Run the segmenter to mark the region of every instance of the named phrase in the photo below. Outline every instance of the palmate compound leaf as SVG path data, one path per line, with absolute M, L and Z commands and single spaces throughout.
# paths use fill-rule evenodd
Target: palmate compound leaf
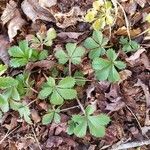
M 104 46 L 108 43 L 108 39 L 103 37 L 103 34 L 99 31 L 93 31 L 92 37 L 88 37 L 84 42 L 84 46 L 91 51 L 89 53 L 89 58 L 92 59 L 93 59 L 102 55 L 106 53 L 105 52 Z
M 95 136 L 96 137 L 103 137 L 105 134 L 105 127 L 108 123 L 109 125 L 110 119 L 107 115 L 103 114 L 97 115 L 92 115 L 94 112 L 95 108 L 89 105 L 85 110 L 86 111 L 86 115 L 85 116 L 79 115 L 74 115 L 73 114 L 72 119 L 69 123 L 68 133 L 70 134 L 74 134 L 73 133 L 78 137 L 84 137 L 86 134 L 88 128 L 89 130 L 91 135 Z
M 55 56 L 58 60 L 60 62 L 58 63 L 64 64 L 68 62 L 70 59 L 71 63 L 76 64 L 77 64 L 81 63 L 81 59 L 85 52 L 85 49 L 83 47 L 79 46 L 78 47 L 76 43 L 67 43 L 66 46 L 66 52 L 62 49 L 56 51 Z
M 75 79 L 71 77 L 67 77 L 63 79 L 56 85 L 55 82 L 54 78 L 50 77 L 49 77 L 47 81 L 42 88 L 42 89 L 39 93 L 38 97 L 41 99 L 44 99 L 49 98 L 51 103 L 55 105 L 59 105 L 63 104 L 64 100 L 69 100 L 73 99 L 77 97 L 77 93 L 75 89 L 73 89 L 73 88 L 75 84 Z
M 42 118 L 42 124 L 45 125 L 49 124 L 53 121 L 56 123 L 60 123 L 61 118 L 59 114 L 60 110 L 59 109 L 53 110 L 50 109 L 47 114 L 45 114 Z
M 19 42 L 19 46 L 13 46 L 9 48 L 8 52 L 11 57 L 12 57 L 10 61 L 10 65 L 15 68 L 19 67 L 24 66 L 28 63 L 32 55 L 32 50 L 33 49 L 29 48 L 28 43 L 26 40 L 21 41 Z
M 92 63 L 92 66 L 95 71 L 96 75 L 96 77 L 100 80 L 107 80 L 107 78 L 110 82 L 114 82 L 119 81 L 120 77 L 119 73 L 117 72 L 116 68 L 120 69 L 124 69 L 126 66 L 126 64 L 125 63 L 121 61 L 117 61 L 117 56 L 113 49 L 109 49 L 107 52 L 106 57 L 107 55 L 107 59 L 99 58 L 95 58 Z
M 11 77 L 0 77 L 0 89 L 7 89 L 8 88 L 17 86 L 18 83 L 17 80 L 16 80 Z

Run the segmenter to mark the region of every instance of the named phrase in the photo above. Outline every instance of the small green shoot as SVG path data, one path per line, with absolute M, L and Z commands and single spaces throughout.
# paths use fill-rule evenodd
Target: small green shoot
M 117 59 L 117 55 L 113 49 L 109 49 L 106 53 L 107 59 L 99 58 L 95 58 L 92 63 L 92 66 L 95 71 L 97 79 L 100 80 L 107 80 L 111 82 L 115 82 L 120 80 L 120 76 L 116 69 L 116 67 L 119 69 L 123 69 L 127 66 L 126 65 L 124 62 L 116 60 Z
M 89 54 L 89 58 L 92 59 L 93 59 L 100 56 L 105 54 L 105 45 L 107 45 L 108 41 L 108 39 L 103 37 L 103 34 L 99 31 L 93 31 L 92 37 L 88 37 L 84 42 L 85 49 L 86 48 L 90 50 Z
M 79 64 L 81 63 L 81 59 L 85 52 L 85 49 L 83 47 L 79 46 L 78 47 L 76 43 L 67 43 L 66 46 L 66 52 L 62 49 L 57 50 L 55 54 L 55 56 L 58 60 L 60 64 L 65 64 L 69 61 L 74 64 Z
M 43 116 L 42 119 L 42 124 L 45 125 L 52 123 L 53 121 L 57 124 L 61 122 L 60 121 L 61 119 L 59 114 L 60 110 L 61 109 L 53 109 L 55 110 L 49 109 L 48 113 Z
M 67 77 L 59 81 L 58 85 L 56 85 L 55 80 L 54 78 L 50 77 L 46 80 L 48 81 L 43 85 L 42 89 L 39 94 L 38 96 L 40 99 L 44 99 L 49 98 L 50 102 L 55 105 L 59 105 L 63 104 L 64 100 L 69 100 L 73 99 L 77 97 L 77 93 L 75 89 L 73 89 L 73 88 L 75 84 L 75 79 L 71 77 Z
M 135 41 L 127 39 L 129 38 L 121 37 L 120 40 L 120 44 L 122 44 L 123 48 L 122 48 L 125 53 L 132 52 L 133 52 L 137 51 L 140 47 L 140 45 Z
M 78 137 L 85 137 L 87 132 L 87 129 L 89 129 L 90 134 L 96 137 L 103 137 L 105 134 L 105 126 L 109 124 L 110 120 L 110 119 L 107 115 L 103 114 L 97 115 L 93 115 L 94 111 L 95 111 L 95 107 L 91 106 L 93 105 L 88 105 L 85 110 L 85 115 L 73 115 L 71 121 L 69 121 L 68 134 L 74 134 Z

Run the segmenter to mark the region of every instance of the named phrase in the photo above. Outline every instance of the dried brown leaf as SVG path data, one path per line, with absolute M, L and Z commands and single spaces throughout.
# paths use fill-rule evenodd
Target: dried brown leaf
M 49 8 L 57 4 L 57 0 L 39 0 L 39 5 L 44 8 Z
M 16 2 L 15 2 L 11 0 L 6 6 L 6 7 L 1 17 L 1 19 L 3 23 L 4 24 L 8 23 L 8 33 L 10 41 L 12 41 L 15 36 L 17 35 L 17 31 L 21 29 L 21 27 L 25 24 L 25 20 L 23 19 L 22 18 L 20 13 L 18 9 L 17 10 L 17 6 Z
M 66 28 L 70 26 L 74 25 L 78 22 L 76 21 L 83 21 L 83 16 L 85 15 L 85 11 L 83 11 L 78 7 L 72 7 L 72 8 L 68 13 L 64 13 L 58 12 L 60 13 L 55 13 L 53 14 L 56 20 L 56 25 L 61 28 Z
M 64 38 L 76 39 L 80 38 L 78 37 L 84 34 L 85 33 L 73 32 L 62 32 L 56 35 L 59 36 L 57 37 Z
M 8 38 L 5 37 L 0 35 L 0 60 L 1 60 L 5 63 L 3 64 L 7 64 L 8 66 L 9 62 L 9 58 L 7 50 L 9 46 L 9 43 Z
M 42 61 L 32 62 L 28 63 L 26 67 L 26 70 L 31 71 L 33 68 L 38 67 L 46 70 L 52 68 L 55 64 L 55 62 L 50 60 L 40 60 Z
M 34 22 L 38 19 L 44 20 L 49 22 L 53 22 L 55 21 L 53 17 L 49 11 L 43 8 L 39 5 L 38 0 L 24 0 L 21 5 L 21 7 L 23 11 L 29 19 L 30 19 Z
M 33 123 L 37 123 L 41 121 L 41 118 L 38 113 L 34 108 L 31 112 L 31 116 L 33 121 L 35 122 Z
M 132 55 L 128 58 L 126 58 L 126 61 L 133 65 L 134 64 L 135 64 L 137 59 L 139 59 L 141 54 L 146 51 L 144 48 L 141 48 L 139 49 Z
M 142 54 L 141 55 L 141 61 L 144 65 L 146 69 L 150 71 L 150 62 L 146 54 L 144 53 Z
M 120 28 L 116 31 L 115 32 L 116 35 L 123 36 L 128 36 L 127 30 L 128 29 L 124 26 Z M 141 29 L 139 28 L 135 29 L 130 30 L 130 36 L 133 37 L 134 37 L 140 34 L 141 33 Z
M 126 70 L 123 70 L 119 72 L 120 76 L 120 80 L 119 83 L 123 82 L 125 80 L 129 77 L 131 77 L 132 73 L 130 70 L 124 69 Z
M 141 6 L 143 8 L 147 2 L 146 0 L 135 0 L 137 4 Z

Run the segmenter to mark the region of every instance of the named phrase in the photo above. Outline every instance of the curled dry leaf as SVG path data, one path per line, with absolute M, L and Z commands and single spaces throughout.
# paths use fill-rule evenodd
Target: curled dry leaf
M 11 0 L 9 3 L 7 3 L 6 7 L 1 17 L 1 19 L 4 25 L 7 23 L 8 23 L 8 33 L 10 41 L 12 41 L 15 36 L 17 35 L 17 31 L 21 29 L 21 27 L 25 24 L 25 20 L 23 19 L 22 18 L 20 13 L 18 9 L 17 10 L 17 6 L 16 2 L 15 2 Z
M 139 50 L 137 51 L 132 55 L 128 58 L 126 58 L 126 61 L 133 65 L 135 64 L 137 59 L 139 59 L 141 54 L 146 51 L 144 48 L 139 48 L 141 49 L 137 49 Z
M 34 108 L 31 112 L 31 116 L 33 121 L 35 122 L 33 123 L 37 123 L 41 121 L 41 118 L 38 113 Z
M 144 65 L 146 69 L 150 71 L 150 62 L 146 54 L 144 53 L 142 53 L 141 57 L 141 61 Z
M 47 69 L 51 69 L 55 64 L 55 62 L 50 60 L 40 60 L 42 61 L 35 62 L 31 62 L 27 64 L 26 69 L 26 70 L 30 71 L 34 68 L 37 67 L 47 70 Z
M 119 28 L 115 33 L 116 35 L 123 36 L 128 36 L 127 29 L 124 25 L 123 27 Z M 133 37 L 134 37 L 140 34 L 141 33 L 141 29 L 139 28 L 135 29 L 130 30 L 130 36 Z
M 130 70 L 124 69 L 126 70 L 123 70 L 119 72 L 120 76 L 120 80 L 119 83 L 123 82 L 124 81 L 129 77 L 131 77 L 132 73 Z
M 54 19 L 51 13 L 47 10 L 43 8 L 39 5 L 38 0 L 24 0 L 21 5 L 21 7 L 23 11 L 29 19 L 30 19 L 34 22 L 38 19 L 44 20 L 50 22 L 54 22 Z
M 64 38 L 76 39 L 80 38 L 78 37 L 84 34 L 85 33 L 73 32 L 62 32 L 56 35 L 59 36 L 57 37 Z
M 83 17 L 85 15 L 85 11 L 83 11 L 78 7 L 73 7 L 68 13 L 64 13 L 58 12 L 60 13 L 55 13 L 53 14 L 56 20 L 56 25 L 61 28 L 66 28 L 70 26 L 74 25 L 78 22 L 76 21 L 82 21 L 84 20 Z
M 9 62 L 9 58 L 7 50 L 9 46 L 9 43 L 8 38 L 5 37 L 0 35 L 0 60 L 1 60 L 5 63 L 3 64 L 7 64 L 8 66 Z
M 39 5 L 44 8 L 49 8 L 57 4 L 57 0 L 39 0 Z

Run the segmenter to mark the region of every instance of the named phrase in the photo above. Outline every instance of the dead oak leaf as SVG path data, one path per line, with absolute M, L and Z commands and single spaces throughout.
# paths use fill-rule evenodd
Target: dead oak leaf
M 44 8 L 49 8 L 57 4 L 57 0 L 39 0 L 39 5 Z
M 25 20 L 23 19 L 22 18 L 20 13 L 18 9 L 17 10 L 17 6 L 16 2 L 15 2 L 11 0 L 9 3 L 7 3 L 5 10 L 4 10 L 2 15 L 1 18 L 2 21 L 4 25 L 7 23 L 8 23 L 8 32 L 10 43 L 17 34 L 17 31 L 21 29 L 21 27 L 25 24 Z
M 56 13 L 54 12 L 53 14 L 56 20 L 56 25 L 61 28 L 66 28 L 70 26 L 74 25 L 78 22 L 76 21 L 82 21 L 84 20 L 83 17 L 84 16 L 86 12 L 81 10 L 79 7 L 74 7 L 67 13 L 62 13 L 60 12 Z
M 51 13 L 46 9 L 42 8 L 39 3 L 38 0 L 24 0 L 21 5 L 21 7 L 26 16 L 34 22 L 38 19 L 43 20 L 50 22 L 54 22 L 55 20 Z

